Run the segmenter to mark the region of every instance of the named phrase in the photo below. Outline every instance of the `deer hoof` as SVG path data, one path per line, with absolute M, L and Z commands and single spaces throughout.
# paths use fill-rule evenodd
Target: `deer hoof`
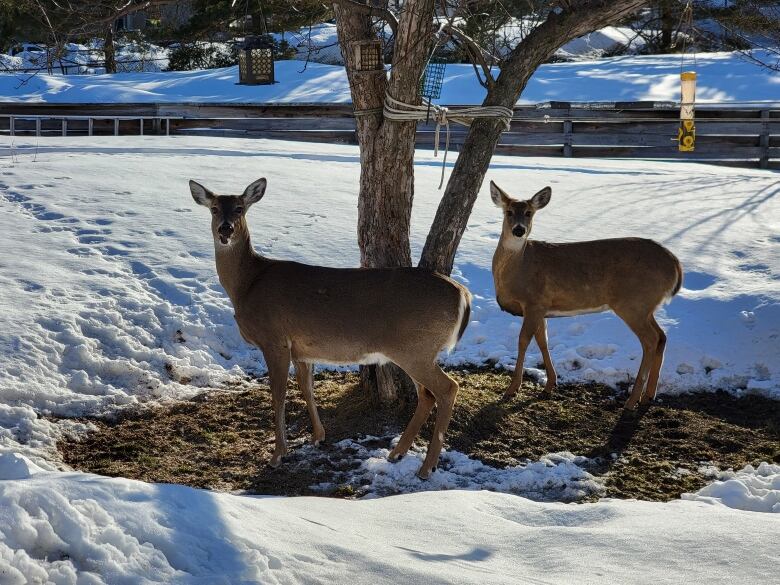
M 315 434 L 312 438 L 312 442 L 315 447 L 317 447 L 321 445 L 325 440 L 325 436 L 324 432 L 320 434 Z
M 268 464 L 271 467 L 275 469 L 280 467 L 283 457 L 286 453 L 286 451 L 282 452 L 275 452 L 272 456 Z
M 388 461 L 392 462 L 396 462 L 400 460 L 402 458 L 403 454 L 393 449 L 388 455 L 387 457 Z
M 508 390 L 506 391 L 505 391 L 501 398 L 502 401 L 509 401 L 513 399 L 516 394 L 516 391 L 512 390 Z
M 417 474 L 418 478 L 424 481 L 428 480 L 433 470 L 434 472 L 435 468 L 432 470 L 424 470 L 422 467 L 418 472 Z

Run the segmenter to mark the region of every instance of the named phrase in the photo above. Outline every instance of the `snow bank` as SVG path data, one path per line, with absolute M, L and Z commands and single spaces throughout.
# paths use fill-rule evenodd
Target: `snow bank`
M 770 582 L 777 571 L 778 517 L 712 507 L 699 502 L 652 503 L 614 500 L 584 505 L 542 504 L 502 493 L 457 491 L 420 493 L 366 501 L 348 501 L 325 498 L 260 498 L 221 494 L 174 485 L 152 484 L 80 474 L 36 472 L 24 479 L 0 481 L 0 574 L 3 585 L 45 582 L 64 584 L 173 583 L 177 584 L 386 583 L 642 583 L 696 583 Z
M 702 501 L 713 504 L 718 504 L 732 508 L 756 512 L 769 512 L 780 513 L 780 465 L 775 465 L 764 462 L 756 468 L 750 465 L 737 472 L 730 471 L 717 473 L 718 480 L 706 486 L 694 494 L 683 494 L 682 499 Z
M 0 169 L 0 230 L 9 236 L 0 241 L 0 345 L 0 450 L 20 451 L 42 466 L 59 433 L 79 430 L 41 417 L 41 413 L 68 416 L 103 412 L 142 401 L 185 397 L 250 372 L 263 373 L 262 354 L 242 341 L 232 317 L 233 310 L 216 277 L 207 214 L 193 203 L 185 184 L 190 176 L 221 192 L 238 192 L 261 175 L 269 178 L 268 194 L 249 216 L 254 245 L 270 256 L 326 265 L 354 266 L 360 263 L 355 231 L 359 157 L 356 147 L 238 139 L 150 136 L 16 139 L 13 160 L 5 158 Z M 560 241 L 636 235 L 654 238 L 670 247 L 682 260 L 686 273 L 683 291 L 657 314 L 669 337 L 660 394 L 703 388 L 780 397 L 780 205 L 774 172 L 665 162 L 495 157 L 488 177 L 520 197 L 548 184 L 554 188 L 551 204 L 536 217 L 533 238 Z M 451 365 L 494 363 L 499 367 L 514 368 L 520 320 L 502 312 L 496 304 L 490 267 L 502 220 L 485 191 L 478 199 L 456 259 L 454 276 L 466 283 L 474 294 L 471 322 L 458 346 L 443 359 Z M 549 320 L 549 346 L 562 381 L 599 381 L 615 386 L 628 383 L 636 373 L 642 349 L 625 325 L 611 313 Z M 438 202 L 439 160 L 423 150 L 417 153 L 415 206 L 412 219 L 413 256 L 418 257 Z M 532 343 L 525 364 L 534 370 L 542 360 L 537 347 Z
M 269 103 L 349 103 L 351 99 L 345 73 L 342 67 L 295 61 L 277 61 L 275 77 L 278 83 L 267 86 L 239 86 L 237 67 L 199 71 L 78 76 L 38 75 L 34 77 L 0 74 L 0 96 L 7 101 L 66 103 L 138 102 L 193 102 L 216 103 L 234 102 Z M 540 67 L 529 82 L 518 103 L 538 103 L 552 100 L 587 101 L 679 100 L 680 55 L 653 55 L 620 57 L 572 63 L 547 64 Z M 697 103 L 715 103 L 732 100 L 768 100 L 779 103 L 777 90 L 780 74 L 755 65 L 737 53 L 699 53 L 697 57 Z M 441 100 L 444 104 L 481 104 L 485 94 L 470 65 L 447 65 Z

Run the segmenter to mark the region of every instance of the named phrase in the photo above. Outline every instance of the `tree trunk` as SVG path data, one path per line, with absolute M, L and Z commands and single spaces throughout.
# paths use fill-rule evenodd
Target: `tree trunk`
M 381 111 L 386 90 L 396 99 L 411 104 L 418 104 L 417 88 L 432 42 L 434 0 L 407 0 L 399 25 L 394 51 L 392 72 L 388 81 L 384 72 L 357 72 L 353 49 L 353 42 L 377 38 L 369 16 L 348 5 L 334 4 L 339 39 L 348 75 L 356 118 L 356 129 L 361 158 L 361 171 L 358 204 L 358 237 L 362 267 L 386 267 L 411 266 L 410 223 L 414 189 L 414 154 L 416 122 L 397 122 L 384 120 Z M 413 386 L 410 379 L 395 365 L 362 368 L 361 378 L 381 403 L 411 397 Z
M 673 37 L 673 31 L 675 24 L 675 15 L 673 9 L 671 0 L 662 0 L 659 4 L 660 19 L 661 25 L 661 45 L 659 49 L 667 53 L 672 51 Z
M 114 31 L 114 23 L 112 22 L 107 26 L 104 38 L 104 47 L 105 65 L 106 73 L 117 73 L 117 66 L 115 56 Z

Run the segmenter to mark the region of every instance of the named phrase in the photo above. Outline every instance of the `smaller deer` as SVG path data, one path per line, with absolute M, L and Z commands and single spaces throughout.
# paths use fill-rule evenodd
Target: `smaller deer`
M 469 321 L 471 296 L 466 288 L 446 276 L 418 268 L 344 269 L 314 266 L 264 257 L 252 248 L 246 216 L 248 209 L 263 198 L 267 183 L 264 177 L 251 184 L 239 196 L 219 196 L 194 181 L 190 181 L 190 191 L 195 202 L 209 209 L 218 277 L 233 305 L 239 330 L 244 339 L 262 350 L 268 369 L 274 411 L 276 443 L 269 465 L 277 468 L 287 451 L 285 420 L 285 400 L 290 361 L 294 363 L 298 383 L 307 404 L 315 444 L 324 439 L 325 433 L 319 418 L 313 392 L 312 364 L 316 363 L 359 364 L 394 362 L 414 380 L 417 388 L 418 403 L 413 416 L 388 459 L 396 460 L 405 454 L 435 405 L 436 415 L 433 433 L 425 459 L 418 473 L 422 479 L 427 478 L 436 466 L 459 386 L 435 363 L 439 352 L 454 347 Z
M 503 227 L 492 265 L 498 305 L 505 311 L 523 318 L 518 344 L 518 357 L 512 380 L 504 395 L 506 400 L 515 395 L 522 382 L 525 353 L 532 338 L 536 339 L 542 355 L 547 375 L 545 393 L 550 396 L 556 384 L 557 377 L 547 346 L 546 318 L 598 312 L 611 310 L 627 324 L 640 340 L 643 355 L 634 386 L 625 406 L 629 410 L 649 403 L 655 396 L 667 338 L 654 316 L 655 309 L 678 292 L 682 284 L 683 272 L 679 260 L 668 250 L 652 240 L 636 238 L 620 238 L 558 244 L 529 240 L 534 214 L 548 204 L 551 198 L 551 187 L 546 187 L 527 200 L 515 200 L 491 181 L 491 199 L 504 213 Z

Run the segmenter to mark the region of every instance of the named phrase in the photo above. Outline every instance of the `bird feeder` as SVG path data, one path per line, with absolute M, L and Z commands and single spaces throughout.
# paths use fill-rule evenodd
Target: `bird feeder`
M 427 65 L 420 80 L 419 89 L 419 95 L 429 100 L 440 98 L 443 81 L 446 65 L 444 62 L 438 62 L 430 61 Z
M 694 116 L 696 73 L 691 71 L 681 73 L 681 89 L 680 126 L 678 132 L 678 150 L 684 152 L 692 152 L 695 148 L 695 133 Z
M 238 54 L 239 68 L 239 84 L 250 85 L 272 84 L 275 82 L 274 75 L 274 46 L 272 37 L 266 36 L 249 36 L 240 45 Z
M 383 58 L 381 40 L 376 40 L 356 41 L 352 43 L 353 57 L 356 71 L 361 72 L 371 72 L 380 71 L 384 72 Z

